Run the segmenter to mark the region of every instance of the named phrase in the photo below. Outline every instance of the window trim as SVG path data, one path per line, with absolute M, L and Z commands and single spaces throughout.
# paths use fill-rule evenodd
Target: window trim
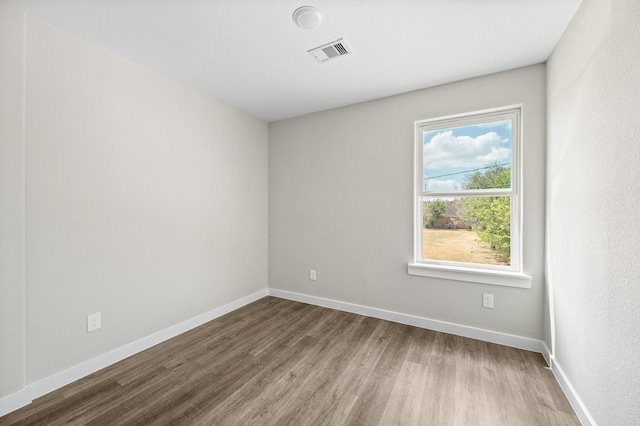
M 521 170 L 522 162 L 522 105 L 513 105 L 504 107 L 415 121 L 414 148 L 414 261 L 408 265 L 408 273 L 414 275 L 486 284 L 526 288 L 531 287 L 531 276 L 523 273 L 522 244 L 522 206 L 523 202 Z M 492 265 L 436 260 L 427 260 L 422 258 L 423 197 L 453 196 L 453 193 L 467 196 L 478 195 L 486 196 L 495 195 L 511 196 L 511 261 L 509 266 Z M 509 119 L 513 120 L 511 147 L 512 165 L 511 189 L 505 188 L 485 190 L 423 191 L 423 131 L 428 130 L 462 126 Z

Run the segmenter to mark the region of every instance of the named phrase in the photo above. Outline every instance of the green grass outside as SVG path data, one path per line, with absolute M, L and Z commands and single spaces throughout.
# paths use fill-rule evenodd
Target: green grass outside
M 508 265 L 490 247 L 487 243 L 479 241 L 477 234 L 473 231 L 462 229 L 425 229 L 423 231 L 423 254 L 425 259 L 441 260 L 498 265 Z

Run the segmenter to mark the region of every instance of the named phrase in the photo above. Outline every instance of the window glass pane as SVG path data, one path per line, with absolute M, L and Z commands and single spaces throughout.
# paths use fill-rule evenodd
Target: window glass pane
M 500 188 L 511 188 L 512 138 L 512 119 L 423 131 L 423 191 L 445 191 L 465 189 Z
M 483 196 L 479 197 L 439 198 L 423 197 L 422 246 L 424 260 L 435 260 L 510 266 L 511 238 L 511 196 Z

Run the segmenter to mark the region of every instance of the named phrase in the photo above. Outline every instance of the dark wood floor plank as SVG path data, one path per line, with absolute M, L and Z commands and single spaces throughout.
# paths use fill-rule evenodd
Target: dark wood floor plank
M 271 297 L 266 297 L 115 364 L 38 399 L 28 406 L 0 418 L 0 425 L 196 425 L 453 425 L 575 425 L 579 423 L 563 393 L 539 354 L 348 313 Z
M 326 424 L 331 425 L 344 424 L 355 404 L 368 377 L 373 373 L 383 351 L 380 349 L 388 342 L 383 338 L 386 334 L 386 323 L 372 318 L 361 317 L 360 339 L 352 347 L 350 355 L 342 372 L 338 379 L 333 379 L 328 383 L 324 396 L 317 395 L 313 402 L 313 412 L 309 413 L 307 420 L 310 420 L 311 424 Z
M 319 365 L 307 371 L 306 378 L 302 385 L 303 393 L 307 395 L 305 403 L 288 412 L 279 419 L 280 424 L 301 424 L 308 420 L 313 424 L 321 424 L 330 420 L 334 424 L 340 424 L 347 415 L 355 401 L 351 396 L 358 393 L 349 393 L 346 388 L 353 383 L 355 365 L 360 363 L 370 338 L 377 328 L 374 321 L 361 321 L 362 317 L 347 316 L 348 323 L 341 328 L 343 335 L 335 335 L 334 341 L 343 342 L 334 347 L 332 351 L 326 351 L 333 356 L 324 358 L 326 365 Z
M 290 370 L 271 386 L 265 388 L 260 396 L 256 401 L 253 412 L 249 412 L 239 418 L 239 422 L 253 423 L 276 422 L 280 424 L 293 424 L 295 416 L 307 409 L 308 402 L 314 399 L 314 393 L 325 384 L 324 377 L 333 377 L 343 367 L 338 361 L 349 349 L 344 343 L 354 337 L 359 325 L 346 316 L 334 314 L 331 310 L 323 309 L 318 322 L 325 324 L 325 328 L 333 330 L 332 338 L 327 338 L 326 333 L 318 338 L 312 337 L 315 344 L 312 354 L 305 362 L 296 362 Z M 278 404 L 277 401 L 292 401 L 299 401 L 294 410 L 289 408 L 288 404 Z M 304 328 L 298 330 L 303 333 Z
M 383 337 L 387 342 L 377 363 L 374 370 L 366 380 L 359 398 L 352 408 L 346 421 L 350 424 L 364 424 L 371 425 L 378 424 L 388 401 L 409 348 L 411 334 L 417 329 L 406 325 L 386 322 L 388 326 L 387 335 Z

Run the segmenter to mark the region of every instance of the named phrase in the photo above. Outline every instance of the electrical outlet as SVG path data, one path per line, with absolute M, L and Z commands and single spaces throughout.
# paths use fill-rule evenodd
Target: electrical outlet
M 485 308 L 493 309 L 494 305 L 494 296 L 493 294 L 483 293 L 482 305 L 484 309 Z
M 101 314 L 102 313 L 98 312 L 97 313 L 89 314 L 87 317 L 87 332 L 91 332 L 101 328 Z
M 309 279 L 312 281 L 316 281 L 317 279 L 317 275 L 316 270 L 312 269 L 310 269 L 309 274 Z

